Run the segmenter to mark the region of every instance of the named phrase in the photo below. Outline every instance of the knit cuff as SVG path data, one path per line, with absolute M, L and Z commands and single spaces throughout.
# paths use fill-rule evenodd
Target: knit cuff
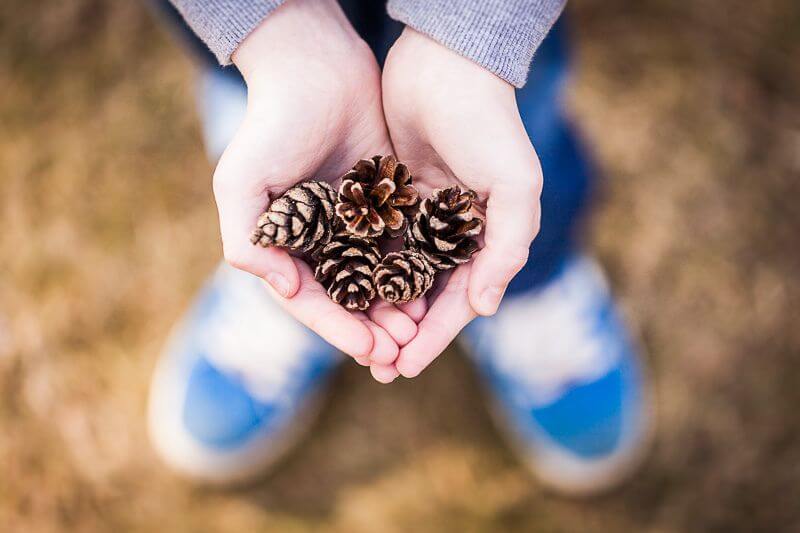
M 470 59 L 517 87 L 521 87 L 525 84 L 533 55 L 564 8 L 567 0 L 388 0 L 388 12 L 391 17 L 427 35 L 445 46 Z
M 231 56 L 241 43 L 261 22 L 264 18 L 282 4 L 286 0 L 171 0 L 191 28 L 214 54 L 221 65 L 231 65 Z

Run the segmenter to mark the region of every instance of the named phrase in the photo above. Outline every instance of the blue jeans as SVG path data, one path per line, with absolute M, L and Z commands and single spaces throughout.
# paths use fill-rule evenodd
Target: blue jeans
M 508 287 L 509 295 L 534 288 L 546 282 L 575 248 L 577 234 L 596 173 L 584 148 L 577 137 L 575 129 L 565 115 L 561 99 L 567 79 L 569 62 L 567 29 L 563 19 L 556 24 L 535 55 L 527 84 L 517 92 L 518 106 L 523 122 L 540 159 L 544 177 L 541 229 L 532 245 L 529 261 Z M 356 29 L 369 44 L 382 64 L 388 50 L 402 29 L 402 25 L 388 18 L 381 2 L 370 0 L 339 0 Z M 183 22 L 180 16 L 166 0 L 158 0 L 154 5 L 159 14 L 172 26 L 178 39 L 209 69 L 221 69 L 211 53 Z M 236 67 L 226 67 L 222 72 L 244 83 Z

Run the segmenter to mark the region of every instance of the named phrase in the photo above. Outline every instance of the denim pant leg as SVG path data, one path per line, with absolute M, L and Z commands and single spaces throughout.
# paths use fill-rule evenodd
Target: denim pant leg
M 594 174 L 585 148 L 580 144 L 573 126 L 565 116 L 561 101 L 568 74 L 567 32 L 562 18 L 554 27 L 537 52 L 532 65 L 528 83 L 517 92 L 517 101 L 522 120 L 540 159 L 544 177 L 544 183 L 541 202 L 542 206 L 541 230 L 532 245 L 528 263 L 509 285 L 508 294 L 518 293 L 538 286 L 548 281 L 558 270 L 563 261 L 575 248 L 576 234 L 580 227 L 580 220 L 592 188 Z

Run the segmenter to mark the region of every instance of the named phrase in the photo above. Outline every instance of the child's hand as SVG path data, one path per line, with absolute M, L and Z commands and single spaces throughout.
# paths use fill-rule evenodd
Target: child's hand
M 357 36 L 334 0 L 291 0 L 271 14 L 240 46 L 232 58 L 248 84 L 248 106 L 244 122 L 221 158 L 214 176 L 214 191 L 218 207 L 225 258 L 232 265 L 265 279 L 284 309 L 341 350 L 363 363 L 392 364 L 402 346 L 416 334 L 416 322 L 393 306 L 376 305 L 366 317 L 363 313 L 350 313 L 330 300 L 321 285 L 315 281 L 309 266 L 280 249 L 255 247 L 248 240 L 258 217 L 273 198 L 304 178 L 338 178 L 359 158 L 391 152 L 381 106 L 380 73 L 376 60 L 364 42 Z M 381 373 L 382 380 L 395 379 L 396 370 Z
M 406 29 L 390 51 L 383 73 L 383 92 L 386 120 L 397 156 L 413 170 L 415 182 L 422 196 L 429 195 L 432 189 L 456 184 L 476 191 L 486 211 L 485 245 L 472 261 L 455 269 L 432 302 L 429 311 L 419 324 L 417 336 L 402 349 L 395 365 L 404 377 L 416 376 L 441 353 L 467 323 L 479 314 L 491 316 L 496 310 L 508 283 L 527 261 L 529 247 L 539 228 L 542 175 L 538 159 L 520 118 L 512 86 L 485 69 L 410 28 Z

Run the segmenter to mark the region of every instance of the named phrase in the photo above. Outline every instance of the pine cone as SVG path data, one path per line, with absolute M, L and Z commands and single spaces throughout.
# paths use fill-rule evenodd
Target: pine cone
M 410 250 L 388 253 L 375 270 L 373 275 L 379 296 L 384 300 L 390 303 L 410 302 L 425 294 L 434 282 L 435 270 L 421 253 Z
M 326 182 L 310 181 L 301 183 L 291 188 L 279 198 L 272 202 L 266 212 L 259 217 L 256 228 L 251 235 L 251 243 L 265 246 L 278 246 L 307 253 L 327 243 L 333 234 L 336 220 L 334 210 L 336 195 L 334 189 Z
M 382 235 L 385 231 L 392 237 L 400 236 L 406 231 L 408 224 L 407 217 L 411 215 L 419 200 L 418 191 L 411 185 L 412 178 L 406 165 L 398 162 L 394 156 L 388 155 L 361 160 L 343 176 L 335 212 L 344 222 L 348 231 L 356 235 L 374 237 Z
M 411 227 L 411 231 L 406 236 L 406 246 L 423 254 L 433 267 L 439 270 L 446 270 L 467 262 L 478 248 L 478 244 L 475 238 L 483 230 L 483 220 L 472 213 L 472 205 L 476 198 L 476 193 L 470 190 L 463 193 L 458 186 L 436 190 L 431 198 L 427 198 L 423 201 Z
M 315 271 L 315 278 L 326 288 L 331 299 L 350 310 L 366 310 L 376 293 L 372 275 L 373 270 L 380 263 L 380 251 L 375 239 L 351 235 L 345 232 L 341 232 L 333 236 L 330 242 L 316 252 L 314 257 L 318 262 Z

